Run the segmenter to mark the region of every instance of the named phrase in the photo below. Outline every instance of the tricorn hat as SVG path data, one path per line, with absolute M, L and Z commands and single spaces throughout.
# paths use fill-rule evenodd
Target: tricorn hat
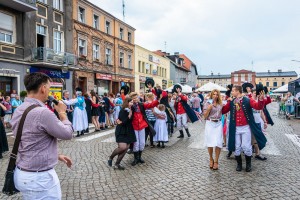
M 259 83 L 260 84 L 256 84 L 256 95 L 259 95 L 261 91 L 264 91 L 264 87 L 263 84 Z
M 247 92 L 247 89 L 245 88 L 250 87 L 252 89 L 254 87 L 251 83 L 247 82 L 246 82 L 242 84 L 243 92 Z
M 125 85 L 121 86 L 120 92 L 122 90 L 124 90 L 124 95 L 127 95 L 128 94 L 130 89 L 129 90 L 129 86 Z
M 176 84 L 173 86 L 172 93 L 176 92 L 177 94 L 177 88 L 181 88 L 180 89 L 182 92 L 182 87 L 180 85 Z
M 148 89 L 148 84 L 150 84 L 153 88 L 155 84 L 155 83 L 153 79 L 152 78 L 148 78 L 147 80 L 146 78 L 145 85 Z
M 82 89 L 79 87 L 78 87 L 74 89 L 76 90 L 74 91 L 78 91 L 82 92 Z
M 233 84 L 229 84 L 231 85 L 227 85 L 227 90 L 225 94 L 228 98 L 229 97 L 231 96 L 231 92 L 232 90 Z
M 266 95 L 269 91 L 268 88 L 269 87 L 264 86 L 264 91 Z

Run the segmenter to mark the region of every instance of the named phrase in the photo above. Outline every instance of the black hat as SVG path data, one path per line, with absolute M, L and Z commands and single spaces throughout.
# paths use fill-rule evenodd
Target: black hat
M 74 89 L 76 90 L 74 91 L 81 91 L 82 93 L 82 89 L 79 87 L 78 87 Z
M 152 87 L 154 87 L 155 83 L 153 79 L 152 78 L 148 78 L 147 80 L 146 78 L 145 85 L 148 89 L 148 84 L 151 84 Z
M 181 91 L 182 89 L 183 88 L 179 85 L 177 84 L 173 86 L 172 93 L 176 92 L 177 94 L 177 88 L 180 88 Z
M 256 95 L 259 95 L 261 91 L 264 91 L 264 86 L 260 83 L 258 84 L 256 84 Z
M 268 87 L 264 86 L 264 91 L 266 95 L 269 91 L 268 92 Z
M 231 92 L 232 90 L 233 84 L 229 84 L 231 85 L 227 85 L 227 90 L 225 94 L 228 98 L 229 97 L 231 96 Z
M 127 95 L 128 94 L 130 89 L 129 88 L 127 85 L 123 85 L 120 90 L 120 91 L 123 90 L 124 90 L 124 95 Z
M 247 82 L 242 84 L 243 92 L 247 92 L 247 89 L 245 88 L 250 87 L 252 89 L 254 87 L 251 83 Z

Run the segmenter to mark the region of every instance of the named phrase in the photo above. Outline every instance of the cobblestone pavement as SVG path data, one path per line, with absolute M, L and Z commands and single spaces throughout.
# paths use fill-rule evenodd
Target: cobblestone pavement
M 262 153 L 269 159 L 265 161 L 253 160 L 253 171 L 249 173 L 235 171 L 236 163 L 234 159 L 226 159 L 225 149 L 221 154 L 218 171 L 213 171 L 209 169 L 208 153 L 203 146 L 203 135 L 204 125 L 200 122 L 189 125 L 192 138 L 177 139 L 178 132 L 171 138 L 165 149 L 147 147 L 144 153 L 145 164 L 131 167 L 132 155 L 126 155 L 123 162 L 126 171 L 116 171 L 106 165 L 108 156 L 116 146 L 113 131 L 91 134 L 79 139 L 74 139 L 70 141 L 59 141 L 60 153 L 71 156 L 74 162 L 74 166 L 72 170 L 60 163 L 56 168 L 61 183 L 63 199 L 173 199 L 296 199 L 300 199 L 300 145 L 297 135 L 300 131 L 292 128 L 300 122 L 296 120 L 289 121 L 276 117 L 276 104 L 272 104 L 270 110 L 276 125 L 267 129 L 268 145 Z M 7 154 L 4 160 L 1 160 L 0 177 L 4 177 L 8 159 Z M 20 199 L 20 195 L 9 198 L 0 194 L 0 199 Z M 0 186 L 2 189 L 3 179 L 0 180 Z

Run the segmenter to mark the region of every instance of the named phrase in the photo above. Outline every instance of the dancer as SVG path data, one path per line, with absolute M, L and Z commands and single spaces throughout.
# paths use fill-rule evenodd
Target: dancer
M 118 143 L 118 147 L 114 150 L 109 158 L 108 163 L 108 164 L 111 168 L 113 160 L 116 155 L 118 155 L 118 157 L 114 167 L 114 169 L 124 170 L 125 168 L 120 164 L 128 149 L 130 144 L 136 142 L 136 135 L 135 135 L 132 123 L 133 115 L 131 108 L 133 104 L 133 102 L 131 98 L 130 97 L 126 97 L 122 106 L 122 108 L 119 114 L 118 120 L 116 120 L 120 122 L 116 127 L 115 135 L 116 137 L 116 142 Z
M 265 85 L 264 87 L 264 91 L 266 95 L 265 104 L 263 111 L 264 114 L 266 118 L 267 124 L 270 124 L 272 127 L 274 124 L 274 123 L 267 108 L 267 105 L 271 103 L 272 103 L 272 101 L 269 94 L 268 88 Z
M 208 149 L 208 151 L 210 158 L 210 162 L 209 167 L 214 170 L 218 170 L 218 163 L 219 157 L 223 144 L 223 128 L 221 119 L 222 115 L 222 109 L 223 105 L 221 97 L 220 91 L 216 89 L 213 89 L 210 94 L 210 98 L 204 105 L 204 118 L 206 119 L 205 130 L 205 143 Z M 213 159 L 213 151 L 215 147 L 215 159 Z
M 145 144 L 145 128 L 148 127 L 153 135 L 155 135 L 155 131 L 150 123 L 147 119 L 145 111 L 145 109 L 149 109 L 153 108 L 159 104 L 159 100 L 155 100 L 151 103 L 140 103 L 138 100 L 138 95 L 135 91 L 130 93 L 130 98 L 132 98 L 134 103 L 132 107 L 133 111 L 133 119 L 132 123 L 136 137 L 137 141 L 134 144 L 133 150 L 134 154 L 134 161 L 132 162 L 132 166 L 134 166 L 139 163 L 144 163 L 144 161 L 142 158 L 142 151 L 144 150 Z
M 95 127 L 95 131 L 100 131 L 100 125 L 99 120 L 100 112 L 99 107 L 100 103 L 99 105 L 99 100 L 96 95 L 96 94 L 92 89 L 91 93 L 92 109 L 91 113 L 92 119 L 92 123 L 93 123 Z
M 82 92 L 81 88 L 76 88 L 76 94 L 77 98 L 69 100 L 61 100 L 67 105 L 74 105 L 73 121 L 72 126 L 73 124 L 74 131 L 77 131 L 77 136 L 75 137 L 80 137 L 80 135 L 84 135 L 84 131 L 88 128 L 88 123 L 87 114 L 85 108 L 86 107 L 84 97 L 82 96 Z
M 130 90 L 129 86 L 125 85 L 123 85 L 122 87 L 121 85 L 120 91 L 120 95 L 122 100 L 124 101 Z
M 168 132 L 166 124 L 167 119 L 167 115 L 165 111 L 165 105 L 161 104 L 159 104 L 157 109 L 157 107 L 154 108 L 154 114 L 157 115 L 164 116 L 164 118 L 160 117 L 161 118 L 157 118 L 156 122 L 154 127 L 156 134 L 153 139 L 154 142 L 158 142 L 157 148 L 158 147 L 166 148 L 165 147 L 165 143 L 168 142 Z
M 188 106 L 187 101 L 187 97 L 181 93 L 182 89 L 180 85 L 174 85 L 172 92 L 173 93 L 177 93 L 177 96 L 175 102 L 175 106 L 177 121 L 177 128 L 179 128 L 180 136 L 177 137 L 180 138 L 184 138 L 183 129 L 184 127 L 189 138 L 191 136 L 189 132 L 188 126 L 187 123 L 187 118 L 188 116 L 193 124 L 196 121 L 198 121 L 198 118 L 193 110 Z
M 153 128 L 155 125 L 156 121 L 156 117 L 153 112 L 153 108 L 149 109 L 147 109 L 145 110 L 146 114 L 146 116 L 148 120 L 152 126 Z M 146 133 L 145 139 L 146 144 L 149 136 L 150 142 L 150 147 L 153 148 L 155 147 L 153 141 L 153 135 L 151 133 L 149 128 L 147 127 L 145 130 L 145 135 Z M 148 93 L 144 96 L 146 96 L 146 102 L 148 103 L 152 103 L 154 100 L 154 94 L 152 93 Z
M 2 153 L 3 153 L 9 150 L 7 139 L 7 138 L 4 125 L 1 118 L 5 116 L 6 107 L 2 104 L 2 101 L 0 101 L 0 159 L 4 157 L 2 157 Z
M 246 82 L 242 84 L 243 91 L 246 97 L 247 96 L 249 98 L 253 97 L 252 96 L 252 89 L 254 88 L 253 84 L 249 83 L 250 82 Z
M 251 144 L 251 131 L 254 136 L 258 144 L 260 150 L 264 148 L 266 144 L 267 140 L 264 135 L 259 126 L 255 122 L 254 120 L 252 108 L 259 110 L 263 109 L 264 105 L 264 93 L 262 90 L 259 95 L 259 100 L 257 103 L 255 100 L 243 97 L 242 90 L 242 86 L 234 86 L 231 93 L 234 98 L 232 101 L 228 101 L 226 105 L 222 109 L 222 113 L 225 114 L 230 111 L 229 137 L 228 147 L 229 151 L 235 151 L 235 154 L 237 162 L 237 166 L 236 171 L 242 171 L 242 161 L 241 152 L 243 151 L 245 155 L 246 163 L 246 172 L 250 172 L 251 170 L 252 145 Z

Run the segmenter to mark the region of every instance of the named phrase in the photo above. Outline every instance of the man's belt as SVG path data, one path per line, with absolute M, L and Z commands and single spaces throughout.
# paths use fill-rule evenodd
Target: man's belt
M 43 172 L 51 170 L 52 168 L 45 170 L 41 170 L 37 171 L 33 170 L 28 170 L 21 168 L 17 166 L 18 169 L 22 171 L 29 172 Z
M 220 119 L 215 119 L 211 118 L 207 120 L 214 122 L 218 122 L 222 120 Z

